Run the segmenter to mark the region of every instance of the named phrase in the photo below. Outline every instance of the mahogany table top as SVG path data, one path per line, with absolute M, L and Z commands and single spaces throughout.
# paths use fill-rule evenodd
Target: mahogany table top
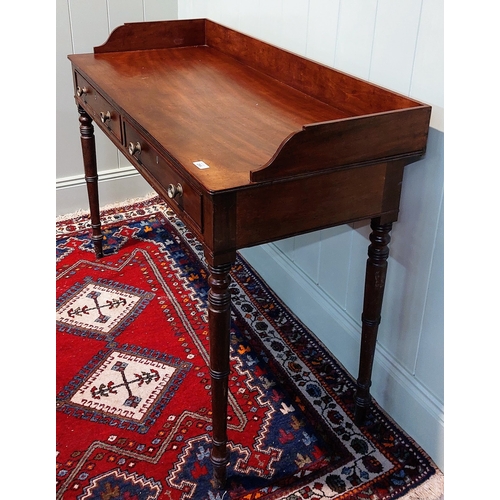
M 99 83 L 99 89 L 119 112 L 132 118 L 147 136 L 161 147 L 208 191 L 220 191 L 244 186 L 256 181 L 270 180 L 333 166 L 332 158 L 318 159 L 310 151 L 325 149 L 324 140 L 311 140 L 314 134 L 342 135 L 342 149 L 353 149 L 344 160 L 336 152 L 338 163 L 349 164 L 370 160 L 372 154 L 377 154 L 368 133 L 385 134 L 388 140 L 404 146 L 380 152 L 381 157 L 424 150 L 429 107 L 387 90 L 326 67 L 205 20 L 165 22 L 169 27 L 157 42 L 152 42 L 147 27 L 158 31 L 159 23 L 128 23 L 114 31 L 105 45 L 96 48 L 94 54 L 70 55 L 70 59 L 84 77 Z M 301 140 L 300 131 L 307 133 L 307 155 L 312 157 L 311 166 L 303 161 L 301 166 L 284 173 L 282 168 L 261 172 L 282 152 L 292 136 Z M 193 163 L 203 161 L 210 168 L 200 169 Z M 360 154 L 360 140 L 369 155 Z M 330 141 L 329 151 L 340 146 Z M 295 146 L 288 155 L 298 156 Z M 410 137 L 401 137 L 411 127 Z

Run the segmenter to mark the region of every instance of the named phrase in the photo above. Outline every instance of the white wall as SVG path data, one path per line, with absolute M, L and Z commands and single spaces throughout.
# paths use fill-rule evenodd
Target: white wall
M 206 17 L 302 55 L 430 104 L 433 108 L 427 153 L 425 159 L 406 167 L 399 220 L 394 226 L 386 290 L 371 392 L 385 410 L 443 467 L 443 409 L 444 401 L 443 378 L 443 124 L 443 0 L 212 0 L 179 0 L 179 18 Z M 365 223 L 334 228 L 246 250 L 242 253 L 279 295 L 336 356 L 353 375 L 357 376 L 365 261 L 370 227 Z
M 264 40 L 433 105 L 430 134 L 426 158 L 406 167 L 399 220 L 394 226 L 385 301 L 374 370 L 372 393 L 385 410 L 443 467 L 443 141 L 443 0 L 192 0 L 57 0 L 57 214 L 87 207 L 78 130 L 78 116 L 72 94 L 71 70 L 65 55 L 74 52 L 90 52 L 93 46 L 103 43 L 112 29 L 122 22 L 161 19 L 179 18 L 206 17 Z M 361 304 L 369 228 L 366 223 L 330 229 L 246 250 L 242 253 L 295 313 L 325 344 L 353 375 L 357 376 Z M 152 190 L 96 128 L 102 204 L 142 195 Z

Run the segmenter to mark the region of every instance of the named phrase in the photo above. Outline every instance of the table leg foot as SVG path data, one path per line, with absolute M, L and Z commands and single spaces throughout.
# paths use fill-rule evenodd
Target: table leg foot
M 366 266 L 366 272 L 362 321 L 362 328 L 359 371 L 357 382 L 357 390 L 355 398 L 355 423 L 360 426 L 365 422 L 367 411 L 370 404 L 370 393 L 371 379 L 378 329 L 381 318 L 381 313 L 387 270 L 387 261 L 389 254 L 390 233 L 393 223 L 381 224 L 379 217 L 371 220 L 372 232 L 370 236 L 371 243 L 368 249 L 368 258 Z
M 355 400 L 354 423 L 358 426 L 362 426 L 365 422 L 369 403 L 369 399 L 368 400 L 361 396 L 359 387 L 358 385 L 358 389 Z M 367 397 L 369 398 L 369 393 Z
M 215 461 L 214 457 L 212 454 L 211 459 L 213 467 L 213 473 L 212 484 L 215 489 L 224 489 L 226 484 L 227 469 L 227 465 L 229 461 L 228 457 L 227 459 L 220 461 Z

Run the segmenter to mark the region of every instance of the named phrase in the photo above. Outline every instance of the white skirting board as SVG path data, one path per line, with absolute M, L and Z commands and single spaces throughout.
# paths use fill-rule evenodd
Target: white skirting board
M 152 192 L 152 188 L 142 177 L 133 166 L 128 166 L 104 171 L 98 173 L 98 179 L 99 199 L 101 207 L 128 199 L 140 197 Z M 68 214 L 80 210 L 88 210 L 89 206 L 86 184 L 83 175 L 74 176 L 56 179 L 56 216 Z
M 359 361 L 360 326 L 286 257 L 275 245 L 269 244 L 242 250 L 241 254 L 296 316 L 308 327 L 342 364 L 355 379 Z M 444 411 L 442 403 L 398 363 L 388 352 L 378 344 L 374 362 L 371 393 L 378 403 L 418 444 L 436 463 L 443 471 L 444 465 Z

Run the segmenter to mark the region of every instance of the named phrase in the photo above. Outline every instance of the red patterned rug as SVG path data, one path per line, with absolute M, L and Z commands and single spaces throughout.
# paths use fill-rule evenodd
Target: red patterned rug
M 364 428 L 358 428 L 352 421 L 354 381 L 315 337 L 292 314 L 240 256 L 232 270 L 232 336 L 228 433 L 231 456 L 226 492 L 211 488 L 210 440 L 211 422 L 206 305 L 207 299 L 207 274 L 201 247 L 190 232 L 157 197 L 102 211 L 105 257 L 96 261 L 89 235 L 90 222 L 87 213 L 60 218 L 57 223 L 57 392 L 56 404 L 57 499 L 147 500 L 160 499 L 343 499 L 439 499 L 444 478 L 433 462 L 374 404 Z

